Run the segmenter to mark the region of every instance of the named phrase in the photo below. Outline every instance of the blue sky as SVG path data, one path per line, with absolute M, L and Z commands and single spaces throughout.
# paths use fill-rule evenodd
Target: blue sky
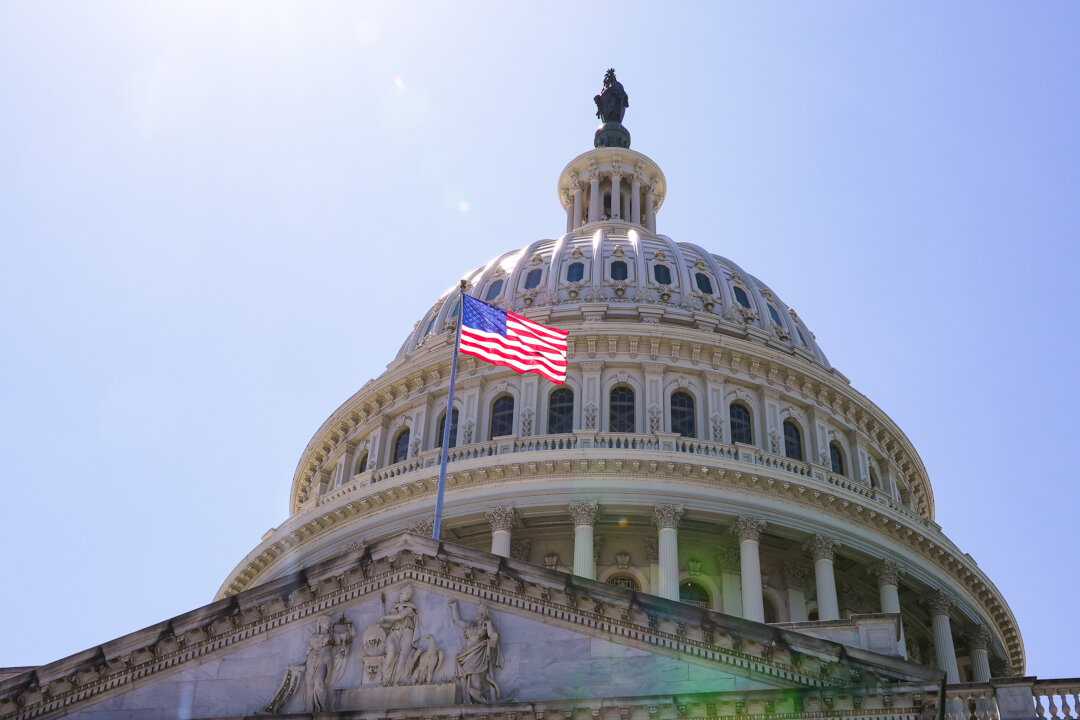
M 563 164 L 591 146 L 594 95 L 608 66 L 615 66 L 632 102 L 626 117 L 635 147 L 660 163 L 670 184 L 658 230 L 729 257 L 770 285 L 807 323 L 834 364 L 906 431 L 932 475 L 939 524 L 988 573 L 1009 600 L 1025 637 L 1030 673 L 1049 678 L 1080 675 L 1067 635 L 1079 622 L 1074 519 L 1077 507 L 1076 275 L 1080 224 L 1080 3 L 888 3 L 519 3 L 33 2 L 0 3 L 0 308 L 0 449 L 7 495 L 0 531 L 8 575 L 0 599 L 0 667 L 45 663 L 207 603 L 232 568 L 287 511 L 289 484 L 302 448 L 325 417 L 386 364 L 422 312 L 465 272 L 500 252 L 561 233 L 564 221 L 554 187 Z

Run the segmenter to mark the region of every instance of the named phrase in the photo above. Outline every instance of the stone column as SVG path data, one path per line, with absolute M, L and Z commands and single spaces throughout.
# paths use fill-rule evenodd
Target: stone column
M 823 621 L 839 619 L 839 612 L 833 563 L 835 551 L 839 544 L 833 539 L 824 535 L 816 534 L 804 545 L 805 549 L 814 560 L 814 566 L 818 608 L 818 618 Z
M 632 179 L 630 205 L 631 203 L 630 216 L 631 222 L 641 225 L 641 209 L 640 204 L 641 184 L 639 175 L 636 172 Z
M 964 633 L 969 649 L 973 682 L 988 682 L 992 676 L 989 662 L 988 649 L 992 641 L 992 636 L 988 628 L 980 624 L 968 627 Z
M 621 219 L 621 180 L 622 172 L 614 169 L 611 172 L 612 191 L 611 189 L 611 219 Z
M 741 514 L 733 525 L 733 531 L 738 535 L 740 543 L 741 594 L 743 607 L 743 617 L 757 622 L 764 622 L 764 615 L 759 547 L 760 536 L 767 523 L 761 519 Z
M 644 545 L 647 559 L 649 563 L 650 571 L 649 577 L 650 581 L 649 593 L 653 595 L 660 595 L 659 547 L 657 539 L 653 538 L 645 538 Z
M 595 166 L 595 161 L 593 161 L 590 176 L 589 222 L 595 222 L 599 221 L 602 209 L 602 199 L 600 196 L 600 175 Z
M 885 613 L 900 613 L 901 609 L 898 594 L 898 579 L 900 575 L 904 574 L 904 570 L 896 563 L 887 559 L 881 559 L 874 563 L 868 568 L 867 572 L 876 576 L 878 581 L 880 602 L 880 612 Z
M 787 597 L 791 622 L 803 622 L 808 619 L 807 615 L 805 594 L 809 572 L 807 568 L 786 563 L 783 572 L 784 579 L 787 589 Z
M 959 683 L 959 674 L 951 628 L 949 612 L 956 602 L 954 598 L 941 590 L 937 590 L 924 597 L 923 601 L 930 609 L 936 656 L 938 667 L 946 672 L 948 683 Z
M 583 184 L 578 180 L 576 175 L 572 175 L 572 187 L 574 192 L 573 209 L 573 229 L 581 227 L 583 218 Z
M 645 197 L 646 205 L 645 213 L 646 229 L 651 232 L 656 233 L 655 210 L 655 203 L 654 196 L 651 192 L 647 192 Z
M 659 573 L 660 581 L 659 596 L 674 600 L 679 600 L 679 575 L 678 542 L 677 531 L 684 511 L 682 506 L 671 504 L 659 504 L 654 506 L 654 523 L 658 529 Z
M 723 613 L 743 618 L 743 611 L 741 590 L 740 555 L 738 548 L 724 545 L 718 548 L 715 554 L 715 560 L 720 571 L 722 595 L 723 599 L 722 608 Z
M 566 206 L 566 232 L 571 232 L 574 228 L 573 220 L 574 218 L 574 209 L 575 205 L 573 197 L 570 196 L 569 192 L 564 190 L 564 199 Z
M 511 531 L 520 523 L 515 509 L 511 506 L 501 506 L 488 509 L 484 514 L 490 524 L 492 532 L 491 553 L 504 557 L 510 557 L 511 541 Z
M 593 542 L 594 527 L 599 510 L 598 501 L 586 501 L 570 503 L 569 510 L 575 527 L 573 574 L 595 580 L 595 562 Z

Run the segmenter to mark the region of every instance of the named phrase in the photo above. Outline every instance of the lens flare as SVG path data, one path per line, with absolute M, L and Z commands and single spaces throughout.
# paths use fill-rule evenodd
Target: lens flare
M 618 523 L 619 527 L 627 527 L 629 524 L 629 520 L 625 517 L 623 517 L 619 519 Z
M 463 200 L 458 203 L 458 208 L 461 213 L 465 213 L 469 211 L 470 207 L 468 201 Z
M 405 84 L 403 79 L 400 75 L 396 75 L 393 80 L 395 86 L 399 91 L 404 92 L 405 90 Z

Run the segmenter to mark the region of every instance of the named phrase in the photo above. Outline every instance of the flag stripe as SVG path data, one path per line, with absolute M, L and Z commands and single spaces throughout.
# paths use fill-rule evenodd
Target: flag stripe
M 498 365 L 509 367 L 520 373 L 535 372 L 558 384 L 564 381 L 567 367 L 568 331 L 545 326 L 513 313 L 465 295 L 463 302 L 460 351 Z

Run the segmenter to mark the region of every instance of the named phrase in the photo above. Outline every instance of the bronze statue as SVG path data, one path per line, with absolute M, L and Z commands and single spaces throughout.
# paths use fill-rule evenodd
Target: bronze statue
M 597 108 L 596 116 L 604 122 L 621 123 L 625 110 L 629 106 L 628 97 L 621 83 L 617 81 L 614 69 L 607 69 L 603 83 L 603 88 L 600 94 L 594 97 Z

